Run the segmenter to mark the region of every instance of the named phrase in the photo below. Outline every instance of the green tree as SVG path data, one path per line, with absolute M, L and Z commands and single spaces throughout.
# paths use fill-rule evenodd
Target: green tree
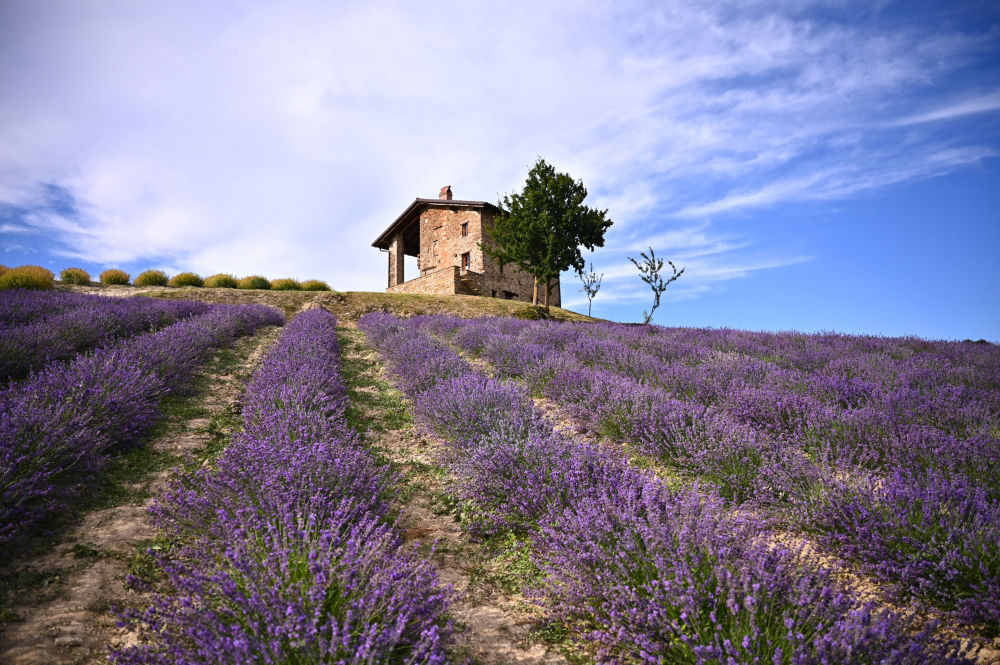
M 560 173 L 540 157 L 529 172 L 523 191 L 504 196 L 498 203 L 499 211 L 492 224 L 486 226 L 486 242 L 481 243 L 482 250 L 502 265 L 513 264 L 534 277 L 533 304 L 538 305 L 538 286 L 544 284 L 544 304 L 547 310 L 552 281 L 563 271 L 573 268 L 579 272 L 584 269 L 585 263 L 580 251 L 581 245 L 591 251 L 604 245 L 604 233 L 613 221 L 607 218 L 607 210 L 598 210 L 582 204 L 588 193 L 581 181 L 574 181 L 567 173 Z
M 639 270 L 641 279 L 651 287 L 654 295 L 653 306 L 649 312 L 643 311 L 645 325 L 649 324 L 656 309 L 659 305 L 662 294 L 670 284 L 679 278 L 684 273 L 685 267 L 678 271 L 672 261 L 667 261 L 674 274 L 665 280 L 660 273 L 664 265 L 664 260 L 656 258 L 653 250 L 650 246 L 648 256 L 645 252 L 641 252 L 642 263 L 631 257 L 627 257 Z

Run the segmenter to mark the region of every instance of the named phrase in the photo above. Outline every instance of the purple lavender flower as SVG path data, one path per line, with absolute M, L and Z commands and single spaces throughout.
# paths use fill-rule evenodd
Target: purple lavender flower
M 244 426 L 218 460 L 216 467 L 179 480 L 152 510 L 161 529 L 180 535 L 179 547 L 158 558 L 176 593 L 160 595 L 146 612 L 122 616 L 146 629 L 147 643 L 112 653 L 113 662 L 135 664 L 186 662 L 191 663 L 300 662 L 435 664 L 446 662 L 444 646 L 452 629 L 445 617 L 449 591 L 438 586 L 434 569 L 401 543 L 402 526 L 391 516 L 389 499 L 397 479 L 388 468 L 378 466 L 345 421 L 346 391 L 341 375 L 335 318 L 321 310 L 310 310 L 293 319 L 248 384 L 243 414 Z
M 282 323 L 282 317 L 277 310 L 260 306 L 218 306 L 199 316 L 190 317 L 163 330 L 112 343 L 67 363 L 51 365 L 20 383 L 13 384 L 0 391 L 0 543 L 13 552 L 16 539 L 50 515 L 65 508 L 66 498 L 87 487 L 110 457 L 124 447 L 137 443 L 158 417 L 158 403 L 169 392 L 181 389 L 210 350 L 265 324 Z

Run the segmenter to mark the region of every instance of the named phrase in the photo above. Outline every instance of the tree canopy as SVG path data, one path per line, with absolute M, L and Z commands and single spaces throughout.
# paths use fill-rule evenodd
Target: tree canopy
M 588 193 L 581 180 L 574 181 L 569 174 L 559 172 L 540 157 L 529 173 L 522 192 L 505 195 L 498 203 L 499 211 L 492 224 L 485 228 L 487 239 L 482 245 L 483 251 L 502 264 L 514 264 L 535 278 L 534 305 L 538 300 L 538 284 L 544 284 L 546 307 L 551 283 L 562 272 L 572 268 L 581 272 L 586 265 L 579 249 L 584 246 L 589 250 L 603 246 L 605 232 L 613 222 L 607 218 L 607 210 L 599 210 L 582 205 Z

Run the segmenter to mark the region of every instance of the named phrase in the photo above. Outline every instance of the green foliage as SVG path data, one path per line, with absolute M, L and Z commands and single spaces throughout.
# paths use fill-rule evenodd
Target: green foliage
M 63 283 L 79 285 L 90 285 L 90 274 L 81 268 L 70 267 L 61 271 L 60 275 L 60 279 Z
M 189 286 L 194 287 L 202 287 L 204 283 L 201 277 L 195 273 L 189 272 L 183 272 L 176 275 L 168 281 L 168 286 L 173 287 L 185 287 Z
M 134 281 L 134 285 L 139 286 L 166 286 L 168 283 L 168 277 L 163 271 L 157 270 L 146 270 L 138 275 Z
M 210 276 L 204 280 L 204 286 L 210 288 L 238 288 L 239 284 L 238 280 L 232 275 L 224 273 L 220 273 Z
M 366 351 L 365 334 L 355 329 L 338 328 L 338 338 L 341 346 L 342 374 L 350 398 L 346 414 L 348 424 L 360 433 L 368 431 L 379 432 L 405 429 L 413 424 L 405 399 L 379 374 L 377 362 Z
M 84 542 L 73 544 L 69 551 L 72 552 L 74 559 L 89 559 L 100 558 L 102 554 L 92 543 Z
M 518 311 L 513 314 L 513 318 L 528 320 L 537 320 L 550 319 L 552 318 L 544 308 L 537 306 L 531 306 Z
M 606 218 L 607 210 L 597 210 L 582 204 L 588 193 L 581 181 L 574 181 L 567 173 L 559 173 L 540 157 L 529 173 L 522 192 L 504 196 L 498 205 L 500 211 L 492 223 L 484 226 L 487 242 L 480 244 L 484 252 L 503 264 L 512 263 L 535 278 L 536 284 L 545 284 L 546 304 L 550 282 L 570 267 L 582 272 L 585 264 L 579 248 L 583 246 L 592 251 L 604 244 L 604 234 L 613 222 Z
M 239 280 L 238 288 L 243 289 L 261 289 L 266 290 L 271 288 L 270 282 L 264 277 L 257 275 L 245 277 Z
M 488 563 L 484 567 L 484 577 L 507 593 L 516 593 L 528 586 L 536 586 L 541 579 L 541 574 L 532 555 L 530 539 L 525 536 L 508 532 L 500 535 L 485 543 L 490 555 Z
M 40 266 L 26 265 L 6 270 L 0 276 L 0 290 L 21 288 L 25 289 L 46 290 L 53 288 L 54 284 L 54 273 Z
M 673 271 L 673 275 L 665 280 L 660 273 L 664 265 L 663 259 L 657 259 L 651 246 L 648 255 L 644 252 L 641 253 L 642 263 L 631 257 L 627 257 L 639 270 L 641 279 L 651 286 L 654 294 L 654 300 L 652 308 L 648 313 L 644 311 L 644 324 L 648 325 L 652 318 L 653 313 L 660 303 L 661 295 L 671 283 L 677 280 L 684 272 L 686 268 L 682 268 L 679 272 L 671 261 L 667 261 Z
M 332 291 L 331 287 L 324 281 L 318 280 L 306 280 L 301 283 L 302 290 L 307 291 Z
M 128 285 L 131 279 L 129 274 L 119 269 L 108 269 L 100 274 L 100 280 L 102 284 L 109 285 Z
M 295 291 L 302 290 L 301 284 L 296 280 L 289 278 L 275 279 L 271 284 L 271 289 L 278 291 Z

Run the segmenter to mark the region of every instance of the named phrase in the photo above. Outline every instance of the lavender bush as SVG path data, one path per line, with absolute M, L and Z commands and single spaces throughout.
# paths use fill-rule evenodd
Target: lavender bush
M 90 303 L 95 296 L 81 294 L 61 292 L 41 292 L 36 290 L 18 289 L 0 291 L 0 330 L 6 330 L 13 327 L 30 323 L 46 316 L 54 315 L 72 308 Z
M 585 626 L 589 638 L 601 646 L 598 662 L 679 663 L 935 663 L 964 662 L 947 654 L 947 645 L 940 644 L 926 631 L 913 634 L 905 623 L 891 613 L 877 613 L 834 584 L 828 570 L 811 567 L 795 550 L 770 546 L 761 538 L 763 526 L 751 518 L 730 516 L 719 497 L 697 491 L 667 492 L 657 482 L 647 481 L 607 486 L 568 505 L 543 528 L 537 539 L 543 558 L 546 600 L 556 617 Z
M 817 530 L 845 556 L 868 562 L 883 579 L 895 581 L 899 593 L 927 600 L 995 632 L 995 589 L 986 581 L 995 576 L 996 506 L 1000 496 L 1000 355 L 993 345 L 835 335 L 765 334 L 726 330 L 658 329 L 642 330 L 611 324 L 579 325 L 481 320 L 451 329 L 449 339 L 491 362 L 502 376 L 532 376 L 539 364 L 559 368 L 544 384 L 544 393 L 585 424 L 714 484 L 731 501 L 782 509 L 786 516 Z M 546 351 L 542 363 L 511 352 L 521 345 Z M 947 519 L 946 535 L 927 526 Z
M 933 472 L 921 476 L 907 471 L 898 471 L 884 481 L 871 478 L 835 483 L 829 493 L 828 502 L 814 514 L 813 522 L 823 540 L 846 557 L 862 560 L 878 577 L 897 581 L 910 594 L 944 608 L 954 609 L 963 620 L 986 624 L 994 635 L 1000 625 L 1000 502 L 989 497 L 986 492 L 961 476 L 949 477 Z
M 244 428 L 220 457 L 216 467 L 179 480 L 152 511 L 161 528 L 180 537 L 178 548 L 159 560 L 175 592 L 158 596 L 146 612 L 126 614 L 124 619 L 141 627 L 145 643 L 113 653 L 115 663 L 373 663 L 428 664 L 445 662 L 444 645 L 451 629 L 444 617 L 449 593 L 437 586 L 434 569 L 402 544 L 400 525 L 392 517 L 388 498 L 397 479 L 388 469 L 377 465 L 345 421 L 345 389 L 340 373 L 335 318 L 321 310 L 311 310 L 292 320 L 249 384 L 243 414 Z
M 0 380 L 22 378 L 31 370 L 51 361 L 68 359 L 80 352 L 118 338 L 156 330 L 182 319 L 207 311 L 208 304 L 185 301 L 165 301 L 146 298 L 106 298 L 98 296 L 86 296 L 87 300 L 78 302 L 72 307 L 28 323 L 6 329 L 0 339 Z
M 65 500 L 87 484 L 117 450 L 137 442 L 157 418 L 159 401 L 169 392 L 181 389 L 211 349 L 228 343 L 262 325 L 282 323 L 281 314 L 271 308 L 256 306 L 220 306 L 156 332 L 113 343 L 66 364 L 50 366 L 25 381 L 0 391 L 0 542 L 11 552 L 15 539 L 56 511 L 65 508 Z
M 545 574 L 538 598 L 559 620 L 581 629 L 600 649 L 600 662 L 699 663 L 829 663 L 852 662 L 893 663 L 962 662 L 951 647 L 931 635 L 933 625 L 921 633 L 893 614 L 876 612 L 833 582 L 830 571 L 810 565 L 798 550 L 773 545 L 763 522 L 731 512 L 726 501 L 713 490 L 696 487 L 672 493 L 659 480 L 628 465 L 623 456 L 600 446 L 580 444 L 552 431 L 518 386 L 487 378 L 420 329 L 434 329 L 453 340 L 468 339 L 483 357 L 490 357 L 492 338 L 534 329 L 520 323 L 469 322 L 480 334 L 475 337 L 450 321 L 432 325 L 425 318 L 404 322 L 382 314 L 363 316 L 358 325 L 397 371 L 402 389 L 414 398 L 417 419 L 449 440 L 447 459 L 454 492 L 476 510 L 466 525 L 474 534 L 489 535 L 510 531 L 532 534 L 534 560 Z M 655 441 L 677 459 L 705 459 L 734 474 L 746 456 L 756 455 L 759 433 L 719 412 L 719 419 L 703 421 L 704 407 L 672 421 L 673 413 L 665 411 L 656 427 L 674 428 L 672 433 L 653 432 Z M 649 406 L 666 403 L 661 392 L 617 380 L 604 382 L 609 410 L 599 401 L 586 402 L 596 382 L 584 365 L 571 377 L 552 376 L 550 384 L 579 397 L 581 412 L 587 407 L 625 429 Z M 767 484 L 782 480 L 782 474 L 769 471 L 771 456 L 749 465 L 751 477 L 757 468 Z M 713 437 L 729 431 L 733 454 L 712 455 Z M 411 366 L 422 368 L 446 362 L 452 373 L 438 379 L 424 372 L 404 373 Z M 513 344 L 504 343 L 504 358 L 514 358 L 501 373 L 510 377 L 519 362 Z M 552 334 L 547 339 L 566 348 L 580 341 Z M 801 470 L 795 464 L 778 457 L 789 476 Z M 644 343 L 649 333 L 633 336 Z

